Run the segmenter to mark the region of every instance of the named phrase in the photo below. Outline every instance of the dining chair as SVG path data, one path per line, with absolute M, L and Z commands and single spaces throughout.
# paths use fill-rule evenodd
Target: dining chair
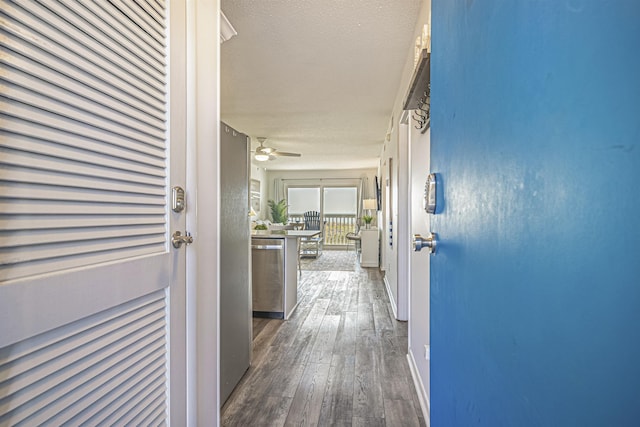
M 355 223 L 355 231 L 353 232 L 348 232 L 345 236 L 349 241 L 353 241 L 354 243 L 354 249 L 356 253 L 359 253 L 361 249 L 361 244 L 360 229 L 361 225 L 359 219 L 357 219 Z
M 322 250 L 324 236 L 323 235 L 323 225 L 320 218 L 320 213 L 316 211 L 308 211 L 303 214 L 304 222 L 304 230 L 320 230 L 320 235 L 313 237 L 305 237 L 300 240 L 300 256 L 305 256 L 318 257 Z

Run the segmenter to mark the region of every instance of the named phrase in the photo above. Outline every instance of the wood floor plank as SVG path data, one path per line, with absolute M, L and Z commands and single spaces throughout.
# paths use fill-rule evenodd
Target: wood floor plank
M 330 364 L 326 363 L 309 363 L 306 368 L 292 402 L 285 422 L 285 426 L 316 426 L 319 419 L 330 368 Z
M 355 417 L 353 418 L 352 427 L 385 427 L 385 420 L 382 418 Z
M 375 324 L 374 317 L 373 308 L 371 303 L 358 303 L 357 320 L 357 328 L 358 332 L 370 330 L 375 330 Z
M 342 316 L 329 315 L 325 315 L 323 319 L 319 331 L 316 336 L 315 341 L 308 360 L 311 363 L 331 363 L 336 337 Z
M 380 356 L 378 346 L 379 344 L 374 331 L 368 331 L 369 333 L 358 337 L 357 341 L 355 370 L 354 399 L 353 408 L 354 416 L 365 417 L 384 418 L 382 378 L 380 371 Z
M 321 290 L 318 294 L 316 298 L 320 299 L 324 299 L 331 300 L 332 295 L 337 283 L 337 280 L 332 280 L 330 279 L 331 275 L 326 279 L 328 279 L 323 285 Z
M 329 280 L 336 281 L 342 281 L 348 278 L 350 274 L 349 272 L 345 271 L 331 271 L 329 275 Z
M 247 407 L 251 408 L 263 399 L 270 396 L 271 386 L 277 378 L 278 370 L 278 360 L 276 352 L 270 347 L 263 363 L 259 365 L 250 367 L 234 390 L 222 409 L 222 413 L 247 412 L 243 409 Z
M 338 330 L 336 336 L 336 340 L 334 348 L 334 354 L 347 355 L 355 355 L 357 334 L 357 312 L 347 312 L 342 313 Z
M 415 390 L 408 365 L 406 356 L 407 350 L 399 344 L 404 341 L 403 337 L 397 337 L 393 330 L 384 330 L 379 333 L 379 346 L 381 357 L 380 371 L 382 376 L 382 380 L 385 385 L 383 390 L 385 399 L 400 399 L 411 400 L 415 394 Z
M 290 364 L 301 363 L 305 363 L 310 353 L 316 337 L 320 330 L 321 325 L 330 300 L 322 299 L 318 299 L 315 303 L 306 319 L 298 329 L 292 341 L 283 343 L 281 347 L 283 350 L 281 358 L 281 362 Z
M 400 356 L 405 359 L 407 354 L 407 349 L 402 346 L 403 338 L 401 337 L 397 337 L 392 329 L 376 329 L 379 340 L 380 345 L 380 349 L 385 356 Z
M 372 302 L 373 315 L 375 323 L 375 327 L 376 331 L 390 330 L 393 331 L 394 329 L 392 321 L 393 315 L 388 309 L 387 301 L 379 300 L 374 300 L 373 304 Z
M 385 417 L 385 422 L 387 427 L 419 427 L 420 423 L 412 403 L 411 401 L 401 400 L 385 399 L 384 403 Z
M 368 303 L 369 304 L 373 302 L 372 291 L 372 283 L 365 278 L 367 277 L 359 276 L 357 283 L 358 283 L 358 304 Z
M 388 299 L 386 288 L 384 282 L 373 279 L 369 279 L 374 281 L 373 284 L 370 288 L 370 294 L 373 301 L 387 301 Z
M 322 405 L 319 425 L 335 426 L 336 425 L 350 425 L 353 413 L 354 376 L 355 370 L 355 355 L 334 355 L 330 367 L 327 386 Z
M 395 321 L 394 324 L 394 330 L 397 336 L 407 337 L 408 335 L 408 322 L 406 321 Z
M 330 304 L 327 309 L 327 315 L 337 315 L 341 314 L 344 310 L 344 305 L 347 293 L 347 285 L 349 281 L 348 275 L 346 276 L 348 277 L 337 282 L 332 295 Z
M 253 332 L 253 339 L 257 338 L 256 337 L 262 330 L 266 325 L 268 323 L 269 319 L 259 318 L 253 318 L 252 328 Z
M 385 398 L 394 399 L 400 399 L 411 400 L 415 391 L 406 362 L 406 358 L 399 356 L 390 356 L 388 357 L 382 356 L 381 371 L 382 380 L 385 385 L 383 392 Z
M 269 396 L 264 401 L 264 405 L 261 412 L 261 424 L 265 426 L 280 426 L 284 425 L 290 409 L 293 399 L 292 397 Z M 257 425 L 255 424 L 246 424 L 249 425 Z
M 262 328 L 261 333 L 255 337 L 252 344 L 253 349 L 252 353 L 251 364 L 254 365 L 262 363 L 264 357 L 283 324 L 284 324 L 284 321 L 277 319 L 263 319 L 268 321 Z
M 357 268 L 355 272 L 304 271 L 299 284 L 299 306 L 289 320 L 265 319 L 254 319 L 253 363 L 221 410 L 221 426 L 257 426 L 280 427 L 285 425 L 352 426 L 417 425 L 425 425 L 406 359 L 408 334 L 406 322 L 398 322 L 393 316 L 380 272 L 374 268 Z
M 273 387 L 278 389 L 275 393 L 285 397 L 294 397 L 300 381 L 303 375 L 306 365 L 302 363 L 291 365 L 285 363 L 281 363 L 276 371 L 275 377 L 277 378 L 277 382 Z
M 359 288 L 357 284 L 357 279 L 353 278 L 348 281 L 347 285 L 347 289 L 343 306 L 343 311 L 357 312 L 358 304 L 358 300 Z
M 305 321 L 311 311 L 312 307 L 310 304 L 306 306 L 299 306 L 291 317 L 281 325 L 276 336 L 274 338 L 271 345 L 276 346 L 281 346 L 293 341 L 300 325 Z

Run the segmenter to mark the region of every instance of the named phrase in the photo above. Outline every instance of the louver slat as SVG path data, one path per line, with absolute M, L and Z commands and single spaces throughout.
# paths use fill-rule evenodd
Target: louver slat
M 151 175 L 164 176 L 164 158 L 160 158 L 133 151 L 129 148 L 112 145 L 109 141 L 102 142 L 92 140 L 81 135 L 76 135 L 19 120 L 6 121 L 0 133 L 0 147 L 13 148 L 16 153 L 23 152 L 42 155 L 46 158 L 61 158 L 67 161 L 73 161 L 77 164 L 87 163 L 93 167 L 99 166 Z M 4 161 L 7 155 L 5 152 L 0 161 Z
M 50 12 L 41 15 L 39 20 L 28 14 L 29 5 L 24 5 L 28 9 L 24 11 L 18 7 L 13 7 L 5 5 L 2 9 L 13 18 L 28 24 L 28 28 L 15 26 L 8 21 L 1 18 L 4 25 L 4 29 L 9 32 L 15 37 L 30 42 L 41 39 L 46 40 L 48 51 L 53 54 L 62 53 L 73 55 L 69 60 L 86 64 L 90 62 L 135 86 L 144 91 L 157 96 L 165 91 L 163 83 L 164 79 L 162 72 L 154 72 L 142 71 L 143 67 L 137 68 L 128 66 L 128 62 L 104 46 L 88 43 L 85 34 L 75 27 L 55 14 Z M 48 22 L 47 26 L 40 25 L 40 20 Z M 64 34 L 59 34 L 58 29 L 64 30 Z M 35 9 L 42 13 L 43 9 Z M 20 32 L 14 31 L 19 28 Z M 136 61 L 135 57 L 130 59 Z M 64 39 L 59 39 L 60 35 Z
M 84 6 L 90 9 L 93 13 L 100 14 L 104 19 L 105 23 L 114 28 L 120 30 L 125 38 L 126 42 L 132 44 L 132 50 L 138 50 L 144 52 L 159 63 L 164 63 L 164 56 L 159 42 L 151 35 L 138 29 L 131 28 L 129 24 L 133 17 L 128 16 L 119 9 L 113 6 L 111 2 L 93 2 Z M 67 7 L 74 0 L 65 0 Z M 101 30 L 108 33 L 108 29 Z M 136 22 L 141 27 L 141 22 Z
M 55 2 L 47 2 L 46 8 L 32 8 L 30 4 L 21 5 L 31 13 L 44 21 L 51 11 L 56 15 L 69 17 L 68 21 L 99 44 L 118 54 L 134 67 L 143 70 L 161 81 L 165 79 L 157 77 L 165 74 L 163 55 L 160 48 L 152 48 L 141 39 L 146 36 L 140 33 L 130 22 L 122 24 L 104 12 L 101 6 L 106 2 L 79 2 L 75 0 L 62 0 Z
M 165 321 L 166 301 L 164 291 L 157 291 L 121 307 L 85 319 L 75 326 L 51 331 L 0 350 L 0 425 L 60 425 L 64 423 L 75 425 L 86 423 L 93 425 L 103 419 L 144 417 L 166 410 L 166 399 L 158 397 L 166 394 L 166 325 Z
M 164 12 L 159 8 L 157 6 L 154 2 L 147 2 L 136 0 L 134 0 L 137 6 L 141 8 L 156 22 L 164 27 Z
M 8 281 L 65 269 L 166 252 L 166 161 L 166 64 L 164 4 L 154 1 L 81 2 L 63 0 L 55 2 L 0 2 L 0 226 L 0 280 Z

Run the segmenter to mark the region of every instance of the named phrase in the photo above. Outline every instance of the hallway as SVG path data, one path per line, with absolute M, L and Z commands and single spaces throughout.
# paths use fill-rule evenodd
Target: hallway
M 222 409 L 221 420 L 223 426 L 281 426 L 285 425 L 352 426 L 425 426 L 406 359 L 407 337 L 407 323 L 394 320 L 380 272 L 376 269 L 361 268 L 355 263 L 355 271 L 303 271 L 299 286 L 299 306 L 290 320 L 253 319 L 254 335 L 252 365 Z M 354 257 L 353 252 L 343 252 L 344 257 Z

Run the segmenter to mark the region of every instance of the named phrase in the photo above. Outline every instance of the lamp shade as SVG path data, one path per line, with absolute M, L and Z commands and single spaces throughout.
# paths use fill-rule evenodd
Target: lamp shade
M 363 202 L 363 209 L 373 210 L 377 210 L 377 200 L 375 199 L 364 199 Z

